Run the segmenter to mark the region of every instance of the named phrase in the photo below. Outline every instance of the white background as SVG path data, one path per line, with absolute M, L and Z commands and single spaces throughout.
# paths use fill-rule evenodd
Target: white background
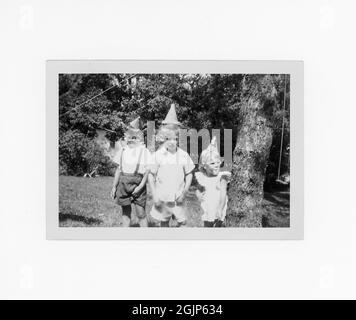
M 0 298 L 44 298 L 177 299 L 306 298 L 356 298 L 356 212 L 354 203 L 355 159 L 355 56 L 355 1 L 289 1 L 281 0 L 259 1 L 127 1 L 9 1 L 0 3 L 1 58 L 0 63 L 0 133 L 1 137 L 0 178 L 1 187 L 0 218 Z M 46 59 L 296 59 L 305 61 L 305 241 L 45 241 L 45 63 Z

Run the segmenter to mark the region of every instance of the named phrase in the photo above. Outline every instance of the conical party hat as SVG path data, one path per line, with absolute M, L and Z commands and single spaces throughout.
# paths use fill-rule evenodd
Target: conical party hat
M 137 118 L 130 122 L 128 128 L 129 126 L 129 129 L 137 130 L 141 130 L 142 128 L 141 124 L 140 117 L 137 117 Z
M 211 142 L 208 147 L 204 150 L 202 151 L 201 156 L 201 163 L 204 164 L 205 164 L 211 161 L 212 160 L 219 159 L 220 161 L 220 154 L 218 150 L 216 138 L 216 136 L 214 136 L 211 141 Z
M 180 122 L 178 121 L 175 106 L 175 104 L 171 104 L 169 111 L 166 116 L 164 120 L 163 119 L 162 124 L 169 124 L 180 125 Z
M 140 117 L 137 117 L 126 126 L 126 130 L 124 136 L 125 136 L 125 140 L 127 139 L 131 139 L 135 136 L 138 140 L 136 141 L 143 142 L 144 138 L 142 130 L 142 125 L 140 119 Z

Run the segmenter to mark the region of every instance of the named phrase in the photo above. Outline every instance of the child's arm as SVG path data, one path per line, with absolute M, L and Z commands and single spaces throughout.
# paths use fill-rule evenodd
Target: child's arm
M 149 170 L 146 170 L 146 171 L 139 185 L 134 189 L 133 194 L 134 195 L 140 192 L 145 185 L 146 185 L 149 172 Z
M 185 153 L 185 157 L 183 161 L 185 161 L 184 167 L 185 179 L 185 183 L 184 188 L 181 195 L 176 199 L 176 202 L 177 204 L 182 203 L 185 195 L 188 191 L 191 185 L 193 177 L 193 172 L 195 168 L 195 164 L 187 153 Z
M 185 186 L 183 192 L 184 195 L 189 189 L 191 185 L 193 176 L 193 173 L 192 172 L 190 173 L 187 175 L 186 174 L 185 181 Z
M 196 192 L 196 196 L 199 201 L 202 202 L 204 193 L 199 189 L 197 187 Z
M 193 176 L 193 175 L 192 171 L 191 173 L 187 174 L 185 178 L 185 185 L 181 195 L 176 199 L 176 203 L 182 203 L 185 195 L 188 191 L 191 185 L 192 180 Z
M 148 167 L 147 165 L 148 173 L 148 178 L 147 176 L 149 186 L 151 191 L 154 204 L 157 204 L 159 201 L 156 191 L 156 175 L 158 171 L 158 167 L 159 167 L 155 152 L 154 154 L 149 154 L 148 159 Z
M 111 198 L 114 200 L 116 196 L 116 191 L 119 180 L 120 175 L 121 171 L 119 165 L 116 169 L 114 178 L 113 185 L 111 192 Z
M 218 217 L 216 218 L 221 218 L 222 216 L 222 212 L 225 206 L 227 194 L 227 183 L 226 179 L 221 179 L 220 190 L 220 197 L 218 209 Z
M 158 203 L 159 200 L 158 199 L 156 193 L 155 178 L 152 172 L 149 172 L 148 175 L 148 179 L 149 185 L 151 190 L 154 203 Z
M 197 178 L 197 177 L 200 173 L 199 172 L 194 174 L 193 173 L 192 185 L 196 187 L 196 195 L 199 201 L 201 201 L 203 200 L 203 196 L 205 191 L 205 187 L 200 184 Z

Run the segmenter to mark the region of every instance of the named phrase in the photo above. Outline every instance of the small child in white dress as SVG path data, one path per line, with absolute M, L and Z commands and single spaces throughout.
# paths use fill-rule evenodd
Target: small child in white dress
M 198 187 L 196 192 L 199 200 L 200 200 L 203 213 L 202 219 L 205 227 L 222 227 L 225 219 L 228 199 L 227 194 L 227 185 L 230 179 L 231 173 L 227 171 L 220 171 L 221 159 L 216 143 L 216 137 L 214 136 L 208 148 L 203 151 L 200 158 L 200 171 L 195 173 L 195 176 Z

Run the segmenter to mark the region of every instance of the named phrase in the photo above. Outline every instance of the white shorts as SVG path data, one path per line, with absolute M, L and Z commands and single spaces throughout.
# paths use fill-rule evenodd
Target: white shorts
M 173 216 L 179 223 L 183 223 L 187 220 L 186 219 L 183 207 L 181 206 L 176 205 L 175 202 L 162 202 L 157 206 L 153 205 L 150 214 L 153 218 L 159 221 L 163 221 L 166 222 L 170 220 Z

